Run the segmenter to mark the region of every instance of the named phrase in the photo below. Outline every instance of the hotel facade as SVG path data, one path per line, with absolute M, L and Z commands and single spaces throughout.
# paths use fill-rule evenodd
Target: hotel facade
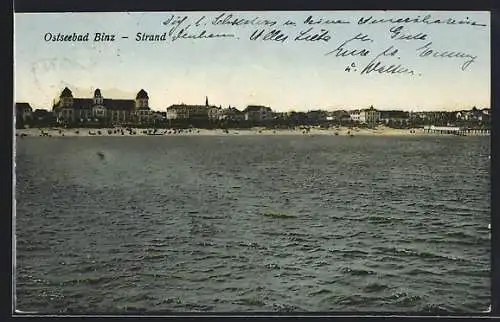
M 104 98 L 100 89 L 96 89 L 92 98 L 75 98 L 70 90 L 67 86 L 61 93 L 57 102 L 55 102 L 52 109 L 58 123 L 67 125 L 80 123 L 89 123 L 96 122 L 116 125 L 134 123 L 142 124 L 151 122 L 153 118 L 153 114 L 149 105 L 149 98 L 147 92 L 142 89 L 137 93 L 135 100 L 131 99 L 112 99 Z

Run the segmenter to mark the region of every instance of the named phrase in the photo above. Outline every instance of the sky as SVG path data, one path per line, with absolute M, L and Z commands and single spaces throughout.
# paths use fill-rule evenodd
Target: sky
M 319 11 L 267 12 L 226 12 L 240 18 L 276 21 L 274 26 L 250 25 L 213 25 L 213 20 L 225 12 L 199 12 L 45 13 L 16 13 L 14 19 L 14 95 L 16 102 L 29 102 L 33 108 L 51 109 L 53 100 L 57 99 L 65 85 L 72 90 L 75 97 L 92 97 L 94 89 L 99 88 L 105 98 L 133 99 L 141 88 L 149 93 L 151 108 L 162 111 L 172 104 L 204 104 L 206 95 L 210 104 L 226 107 L 230 105 L 242 109 L 251 104 L 266 105 L 277 111 L 304 111 L 316 109 L 329 110 L 363 108 L 371 106 L 380 109 L 399 109 L 415 111 L 468 109 L 473 106 L 490 108 L 490 16 L 488 12 Z M 188 18 L 176 30 L 184 28 L 189 24 L 188 34 L 199 34 L 204 28 L 209 33 L 231 34 L 235 37 L 205 39 L 169 39 L 164 42 L 139 42 L 135 40 L 137 33 L 157 34 L 168 33 L 176 25 L 164 24 L 173 15 Z M 404 17 L 421 18 L 431 14 L 431 20 L 452 18 L 459 20 L 475 21 L 487 26 L 483 27 L 467 24 L 384 23 L 358 25 L 358 18 L 372 16 L 374 20 Z M 397 54 L 378 59 L 385 65 L 400 64 L 414 71 L 414 75 L 378 73 L 359 74 L 365 65 L 390 46 L 398 49 Z M 417 49 L 430 42 L 432 50 L 460 52 L 477 56 L 467 69 L 461 70 L 465 58 L 420 57 Z M 341 57 L 326 54 L 359 33 L 365 34 L 371 41 L 354 40 L 343 46 L 349 50 L 368 49 L 369 55 Z M 252 32 L 259 29 L 269 31 L 276 29 L 289 36 L 285 42 L 248 39 Z M 89 34 L 89 42 L 45 41 L 46 34 Z M 295 35 L 312 27 L 312 33 L 328 31 L 329 41 L 294 41 Z M 426 34 L 423 40 L 391 39 L 390 28 L 403 26 L 403 34 Z M 344 24 L 304 24 L 304 20 L 312 14 L 314 20 L 341 20 L 351 22 Z M 113 42 L 93 42 L 96 32 L 116 35 Z M 193 23 L 205 15 L 198 28 Z M 286 20 L 294 21 L 295 25 L 283 25 Z M 355 67 L 345 71 L 353 62 Z

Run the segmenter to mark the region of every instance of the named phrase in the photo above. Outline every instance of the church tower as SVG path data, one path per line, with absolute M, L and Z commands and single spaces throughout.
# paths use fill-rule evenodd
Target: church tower
M 205 106 L 208 107 L 209 106 L 208 97 L 207 95 L 206 97 Z

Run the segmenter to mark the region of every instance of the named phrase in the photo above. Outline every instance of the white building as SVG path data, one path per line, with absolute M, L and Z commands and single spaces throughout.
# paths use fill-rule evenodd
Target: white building
M 359 122 L 363 124 L 365 124 L 374 125 L 378 123 L 380 119 L 380 111 L 377 110 L 372 106 L 371 105 L 369 109 L 364 109 L 360 111 L 360 115 Z
M 361 116 L 361 111 L 359 110 L 352 110 L 348 112 L 350 113 L 349 114 L 350 118 L 353 122 L 360 122 Z

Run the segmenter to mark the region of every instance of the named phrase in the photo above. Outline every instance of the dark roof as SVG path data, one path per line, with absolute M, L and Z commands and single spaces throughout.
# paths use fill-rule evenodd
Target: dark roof
M 243 115 L 244 113 L 236 108 L 230 107 L 231 108 L 223 109 L 222 108 L 222 113 L 225 115 Z
M 35 117 L 39 117 L 44 116 L 50 113 L 50 112 L 44 109 L 36 109 L 33 113 L 33 114 Z
M 409 112 L 397 110 L 381 110 L 380 113 L 381 118 L 405 118 L 409 117 Z
M 128 99 L 103 99 L 103 106 L 108 109 L 115 110 L 135 110 L 135 101 Z M 73 98 L 73 104 L 72 108 L 79 109 L 91 109 L 93 105 L 93 99 L 89 98 Z M 54 105 L 55 108 L 59 107 L 60 101 Z
M 207 109 L 208 112 L 208 107 L 204 105 L 193 105 L 179 104 L 175 104 L 168 107 L 167 106 L 167 110 L 171 109 L 182 108 L 180 107 L 184 108 L 188 107 L 195 108 L 200 108 Z
M 327 113 L 327 111 L 321 110 L 311 110 L 307 112 L 308 115 L 315 114 L 326 115 Z
M 64 97 L 73 97 L 72 94 L 71 89 L 70 91 L 68 87 L 65 87 L 60 96 L 61 98 Z
M 270 107 L 254 105 L 250 105 L 245 108 L 244 112 L 257 112 L 261 110 L 261 109 L 265 109 L 269 111 L 272 109 Z
M 76 109 L 89 109 L 92 107 L 93 103 L 93 99 L 81 98 L 74 98 L 73 101 L 73 105 L 72 107 Z
M 97 88 L 94 92 L 94 97 L 102 97 L 102 96 L 101 92 L 99 88 Z
M 143 89 L 141 89 L 138 93 L 136 97 L 136 99 L 142 99 L 146 98 L 147 99 L 149 98 L 147 92 Z
M 32 109 L 29 103 L 24 103 L 24 102 L 22 103 L 18 103 L 14 104 L 16 105 L 16 110 L 20 110 L 27 109 L 32 110 Z
M 114 110 L 133 110 L 135 107 L 135 102 L 134 100 L 126 99 L 103 99 L 103 104 L 106 108 Z

